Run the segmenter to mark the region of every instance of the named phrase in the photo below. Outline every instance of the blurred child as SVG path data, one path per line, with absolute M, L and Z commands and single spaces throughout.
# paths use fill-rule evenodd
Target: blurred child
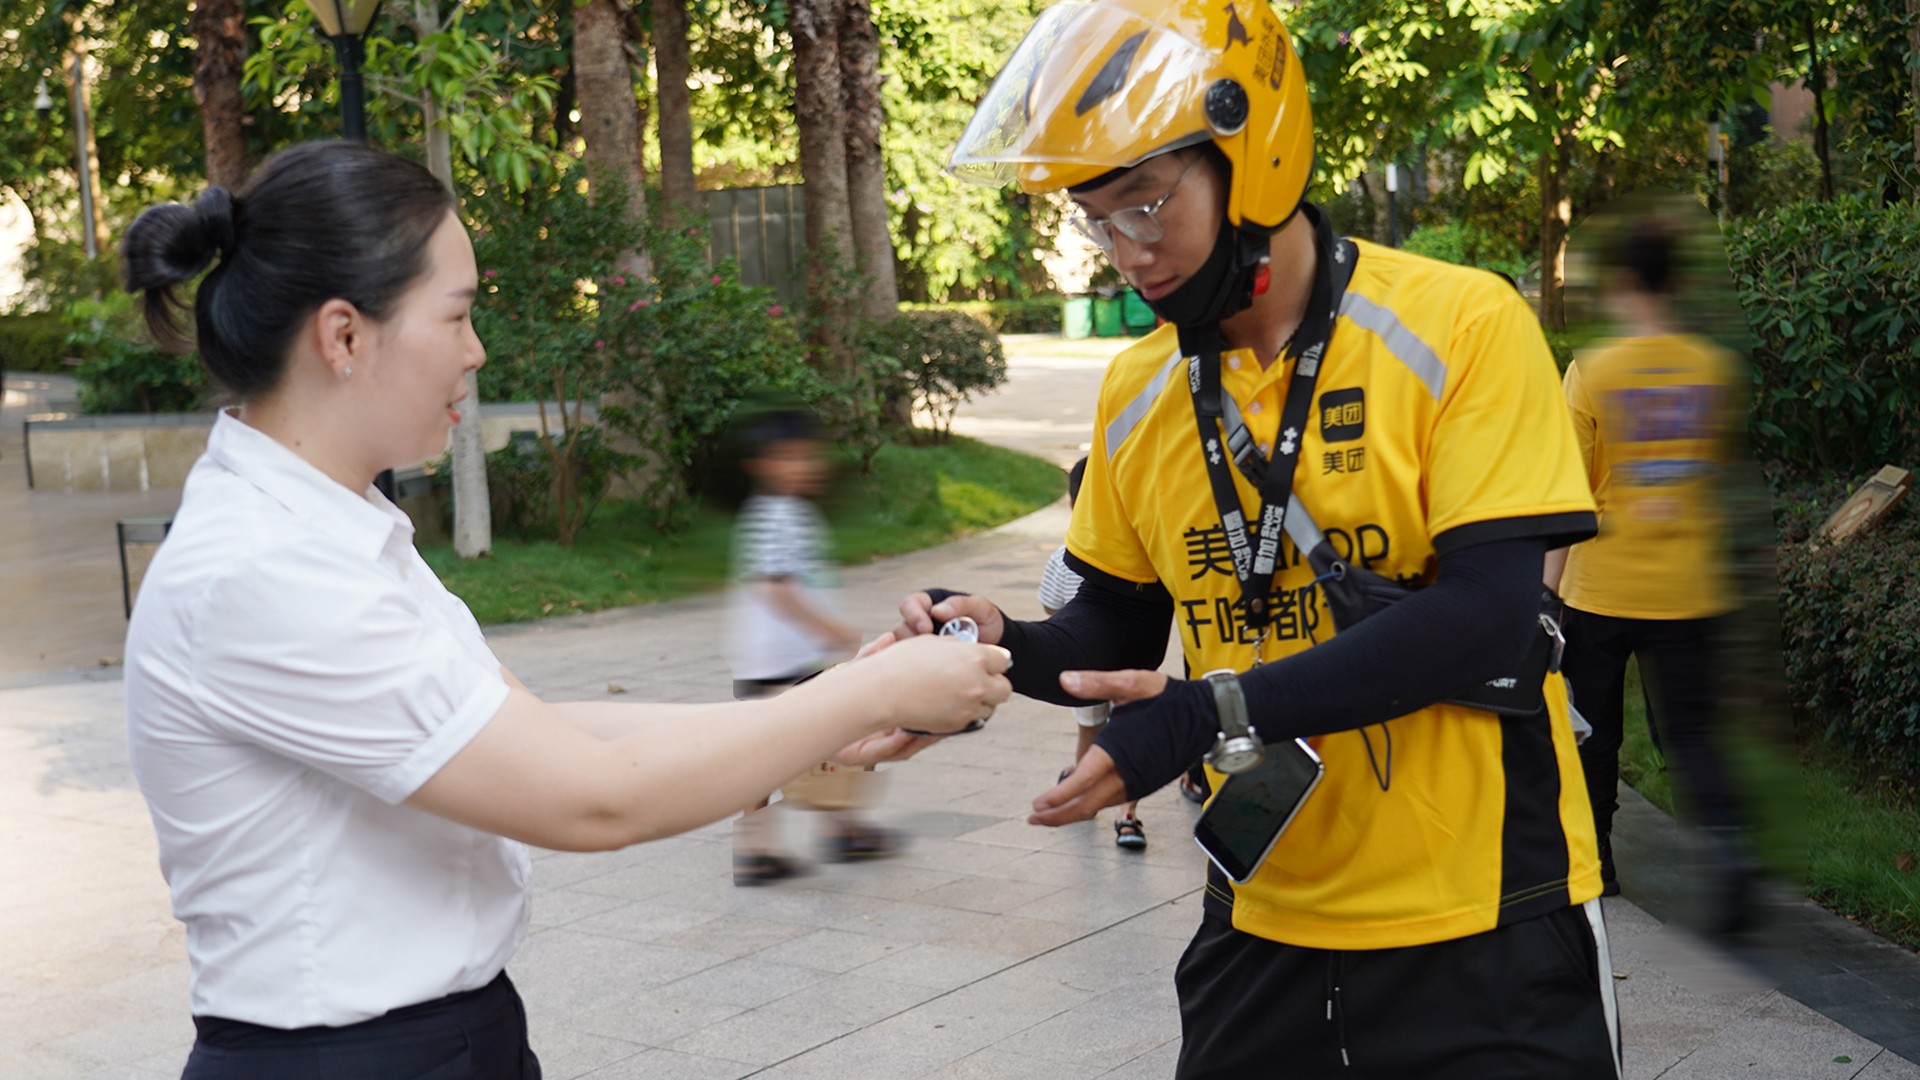
M 737 699 L 772 696 L 852 654 L 861 644 L 858 630 L 841 619 L 834 595 L 838 577 L 828 555 L 828 524 L 813 500 L 823 494 L 830 474 L 822 437 L 811 416 L 800 410 L 779 410 L 763 416 L 749 427 L 743 467 L 753 485 L 736 522 L 733 549 L 733 590 L 726 645 Z M 734 884 L 756 885 L 796 874 L 799 865 L 784 849 L 775 819 L 767 812 L 771 794 L 747 809 L 735 827 Z M 832 860 L 890 854 L 896 846 L 892 832 L 863 824 L 855 811 L 867 800 L 847 789 L 868 787 L 869 774 L 841 775 L 834 782 L 843 790 L 830 802 L 817 802 L 831 817 L 827 854 Z
M 1066 549 L 1063 544 L 1052 553 L 1044 570 L 1037 596 L 1049 617 L 1065 606 L 1078 592 L 1082 579 L 1065 564 Z M 1075 754 L 1075 764 L 1094 744 L 1095 739 L 1111 714 L 1111 704 L 1102 702 L 1094 705 L 1076 707 L 1072 710 L 1078 725 L 1078 739 Z M 1122 815 L 1113 822 L 1117 846 L 1130 850 L 1143 850 L 1147 843 L 1142 824 L 1137 815 L 1138 803 L 1136 799 L 1122 807 Z M 1088 460 L 1083 456 L 1070 469 L 1068 479 L 1068 494 L 1070 509 L 1076 501 Z M 1071 765 L 1060 773 L 1062 780 L 1073 771 Z

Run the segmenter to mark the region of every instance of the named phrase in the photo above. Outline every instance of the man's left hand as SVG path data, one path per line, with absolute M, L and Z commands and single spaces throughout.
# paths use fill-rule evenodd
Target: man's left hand
M 1125 785 L 1107 751 L 1096 745 L 1085 753 L 1069 776 L 1034 800 L 1030 825 L 1058 826 L 1092 818 L 1099 810 L 1128 801 Z M 1167 687 L 1168 677 L 1159 671 L 1135 670 L 1112 671 L 1072 671 L 1061 673 L 1061 688 L 1084 700 L 1107 701 L 1120 705 L 1158 696 Z

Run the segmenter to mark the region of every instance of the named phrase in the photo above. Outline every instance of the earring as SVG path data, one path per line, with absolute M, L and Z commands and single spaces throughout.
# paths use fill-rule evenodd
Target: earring
M 353 373 L 353 369 L 350 364 L 343 367 L 343 377 L 350 378 Z

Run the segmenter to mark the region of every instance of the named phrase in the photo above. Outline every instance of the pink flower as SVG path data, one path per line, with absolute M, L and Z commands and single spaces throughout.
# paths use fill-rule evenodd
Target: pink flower
M 484 271 L 484 276 L 488 278 L 496 277 L 498 273 L 498 269 L 488 269 Z
M 767 314 L 771 317 L 781 317 L 784 313 L 784 306 L 777 304 L 773 304 L 767 310 Z
M 643 297 L 634 301 L 629 307 L 629 313 L 649 305 L 649 301 Z
M 722 280 L 721 276 L 716 274 L 711 277 L 711 283 L 715 285 L 721 284 Z
M 605 344 L 605 340 L 596 340 L 594 344 L 594 348 L 599 349 L 604 348 Z
M 617 286 L 623 286 L 627 284 L 627 282 L 624 276 L 616 275 L 612 279 L 612 283 Z

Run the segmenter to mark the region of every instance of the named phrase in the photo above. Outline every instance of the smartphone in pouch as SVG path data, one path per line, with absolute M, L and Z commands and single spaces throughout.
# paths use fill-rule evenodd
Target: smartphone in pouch
M 1195 840 L 1213 863 L 1236 883 L 1244 883 L 1252 877 L 1320 780 L 1324 770 L 1321 760 L 1303 739 L 1269 745 L 1260 764 L 1248 772 L 1228 776 L 1195 825 Z

